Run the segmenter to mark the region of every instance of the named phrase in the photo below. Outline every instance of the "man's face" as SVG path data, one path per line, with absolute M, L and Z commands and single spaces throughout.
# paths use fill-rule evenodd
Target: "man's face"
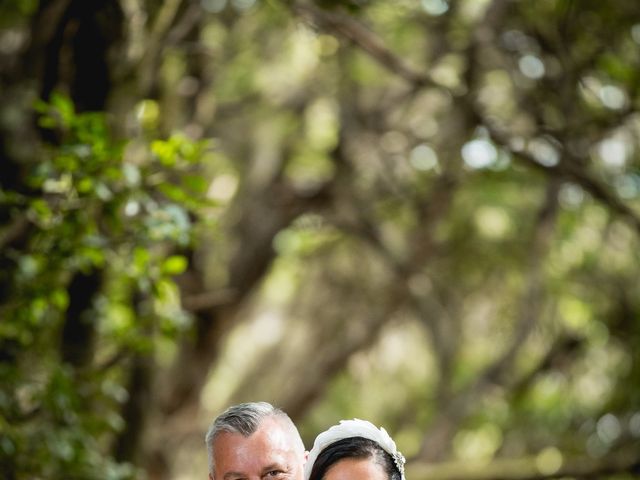
M 216 437 L 213 447 L 214 469 L 213 475 L 209 475 L 210 480 L 302 480 L 305 454 L 291 426 L 286 425 L 281 419 L 269 417 L 263 420 L 256 431 L 250 437 L 245 437 L 240 434 L 223 432 Z

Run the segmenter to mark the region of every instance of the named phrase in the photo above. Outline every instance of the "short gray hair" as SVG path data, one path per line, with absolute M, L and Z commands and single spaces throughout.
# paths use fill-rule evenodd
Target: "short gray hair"
M 214 442 L 218 435 L 224 432 L 229 433 L 238 433 L 246 437 L 248 437 L 255 433 L 262 421 L 268 417 L 275 417 L 286 419 L 292 426 L 295 430 L 293 423 L 285 412 L 267 402 L 251 402 L 238 404 L 230 407 L 216 418 L 212 423 L 205 437 L 209 462 L 209 471 L 213 475 L 214 468 L 213 447 Z

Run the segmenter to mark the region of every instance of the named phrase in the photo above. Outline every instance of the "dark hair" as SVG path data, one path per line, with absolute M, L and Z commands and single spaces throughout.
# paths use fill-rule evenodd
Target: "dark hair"
M 309 480 L 322 480 L 329 469 L 338 462 L 344 459 L 366 459 L 371 458 L 376 463 L 381 466 L 387 475 L 389 480 L 401 480 L 401 475 L 393 460 L 392 456 L 379 445 L 375 441 L 361 437 L 350 437 L 338 441 L 330 445 L 321 451 L 313 465 L 310 475 Z

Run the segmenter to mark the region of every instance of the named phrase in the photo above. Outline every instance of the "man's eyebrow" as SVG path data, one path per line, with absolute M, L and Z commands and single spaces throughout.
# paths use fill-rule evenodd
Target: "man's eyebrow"
M 284 471 L 288 470 L 288 465 L 284 464 L 276 463 L 272 463 L 262 469 L 262 474 L 275 470 L 282 470 Z
M 231 472 L 226 472 L 223 477 L 226 480 L 242 478 L 246 478 L 246 475 L 240 472 L 229 471 Z

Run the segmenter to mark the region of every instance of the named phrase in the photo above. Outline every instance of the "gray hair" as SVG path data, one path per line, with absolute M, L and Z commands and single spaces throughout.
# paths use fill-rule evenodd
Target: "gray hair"
M 229 433 L 238 433 L 246 437 L 248 437 L 255 433 L 262 421 L 268 417 L 274 417 L 285 419 L 297 433 L 297 430 L 287 414 L 283 411 L 266 402 L 251 402 L 238 404 L 230 407 L 216 418 L 212 423 L 205 437 L 209 461 L 209 471 L 213 475 L 214 468 L 213 447 L 214 442 L 218 435 L 224 432 Z

